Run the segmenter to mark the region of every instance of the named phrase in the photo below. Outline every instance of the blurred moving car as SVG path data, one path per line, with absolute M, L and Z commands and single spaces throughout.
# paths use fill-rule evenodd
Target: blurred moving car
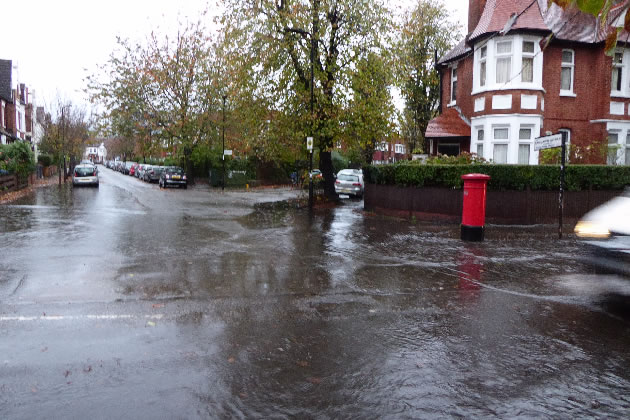
M 92 186 L 99 187 L 99 180 L 97 170 L 94 165 L 80 164 L 75 167 L 72 178 L 73 186 Z
M 169 186 L 177 186 L 186 189 L 187 187 L 187 179 L 185 173 L 183 169 L 178 167 L 166 167 L 164 171 L 160 174 L 159 183 L 160 188 L 165 188 Z
M 592 252 L 586 261 L 599 272 L 617 274 L 630 277 L 630 188 L 626 188 L 623 193 L 584 215 L 576 225 L 574 230 L 577 236 L 587 244 Z
M 359 197 L 363 197 L 364 187 L 363 174 L 361 170 L 353 169 L 344 169 L 339 171 L 335 183 L 335 192 L 338 194 L 346 194 L 352 196 Z

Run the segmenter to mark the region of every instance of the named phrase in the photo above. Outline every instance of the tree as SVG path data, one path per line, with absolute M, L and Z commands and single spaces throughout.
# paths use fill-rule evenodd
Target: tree
M 306 136 L 312 134 L 319 152 L 319 165 L 324 177 L 324 189 L 327 196 L 336 198 L 331 152 L 335 143 L 343 134 L 342 119 L 344 115 L 343 110 L 351 98 L 350 80 L 359 60 L 369 52 L 380 54 L 385 46 L 383 37 L 391 31 L 390 14 L 381 0 L 358 1 L 354 0 L 224 0 L 225 14 L 222 19 L 225 30 L 226 49 L 232 58 L 230 65 L 239 67 L 239 84 L 250 91 L 255 105 L 266 107 L 272 124 L 271 132 L 288 139 L 303 150 Z M 311 84 L 311 61 L 314 75 Z M 311 104 L 311 87 L 315 101 Z
M 181 24 L 175 37 L 161 36 L 151 33 L 145 44 L 132 44 L 126 40 L 118 39 L 118 48 L 103 67 L 103 74 L 90 76 L 88 80 L 88 91 L 93 102 L 103 105 L 110 135 L 133 139 L 134 150 L 144 156 L 164 141 L 168 144 L 171 151 L 184 160 L 187 173 L 191 175 L 190 155 L 200 143 L 217 137 L 217 123 L 212 119 L 220 108 L 221 99 L 212 89 L 212 80 L 213 50 L 211 41 L 201 20 L 197 22 Z
M 58 98 L 54 115 L 47 114 L 44 125 L 44 134 L 40 146 L 40 150 L 51 155 L 59 167 L 59 184 L 62 182 L 61 175 L 66 166 L 67 160 L 71 162 L 81 159 L 88 141 L 90 137 L 89 124 L 86 112 L 83 108 L 74 105 L 69 101 Z
M 371 164 L 374 151 L 377 145 L 386 140 L 393 130 L 392 121 L 395 111 L 389 88 L 393 82 L 392 73 L 388 70 L 389 64 L 385 57 L 370 52 L 358 61 L 356 71 L 352 74 L 351 85 L 353 95 L 348 110 L 348 143 L 360 153 L 362 163 Z
M 459 26 L 449 22 L 449 15 L 442 0 L 418 0 L 413 9 L 404 14 L 399 40 L 396 45 L 396 73 L 399 87 L 405 103 L 405 108 L 400 121 L 401 131 L 411 151 L 423 146 L 424 134 L 430 120 L 436 116 L 440 97 L 440 77 L 436 65 L 436 58 L 442 57 L 446 52 L 450 50 L 461 31 Z

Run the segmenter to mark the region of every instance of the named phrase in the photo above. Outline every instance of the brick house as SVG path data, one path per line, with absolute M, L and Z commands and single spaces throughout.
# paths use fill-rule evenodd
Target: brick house
M 533 148 L 534 139 L 549 132 L 565 131 L 572 146 L 579 149 L 584 161 L 591 163 L 630 164 L 630 49 L 624 49 L 622 40 L 629 40 L 630 33 L 622 32 L 613 58 L 605 55 L 604 44 L 608 29 L 623 25 L 625 15 L 621 7 L 613 7 L 606 28 L 601 29 L 596 18 L 574 9 L 564 10 L 554 4 L 548 6 L 547 0 L 469 0 L 468 36 L 437 62 L 442 82 L 439 116 L 430 121 L 425 135 L 429 153 L 455 154 L 470 151 L 497 163 L 537 164 L 540 156 Z
M 11 60 L 0 60 L 0 142 L 3 144 L 11 143 L 18 140 L 27 141 L 32 141 L 27 136 L 28 133 L 32 133 L 33 118 L 27 117 L 28 99 L 28 88 L 23 84 L 17 83 L 16 71 L 16 67 Z

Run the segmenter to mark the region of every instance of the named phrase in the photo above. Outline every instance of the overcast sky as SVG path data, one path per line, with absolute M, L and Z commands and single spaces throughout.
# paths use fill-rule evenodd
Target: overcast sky
M 3 2 L 2 17 L 3 40 L 0 44 L 0 59 L 12 59 L 18 66 L 18 81 L 27 85 L 31 91 L 35 89 L 38 105 L 51 104 L 58 95 L 78 103 L 86 99 L 82 92 L 85 76 L 94 72 L 97 65 L 105 62 L 115 46 L 117 36 L 141 40 L 154 29 L 160 28 L 159 33 L 172 32 L 177 26 L 178 20 L 195 19 L 199 12 L 210 5 L 210 12 L 217 11 L 216 2 L 211 0 L 187 0 L 183 1 L 163 0 L 118 0 L 96 1 L 74 0 L 25 0 Z M 467 21 L 467 0 L 444 0 L 455 21 L 465 25 Z M 396 2 L 404 7 L 413 4 L 413 0 L 393 0 L 387 3 L 393 6 Z

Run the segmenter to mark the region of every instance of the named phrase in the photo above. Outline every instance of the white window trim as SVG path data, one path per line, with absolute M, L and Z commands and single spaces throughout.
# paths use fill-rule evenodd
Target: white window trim
M 456 72 L 458 65 L 458 63 L 454 63 L 449 67 L 450 69 L 450 83 L 449 98 L 449 102 L 446 107 L 451 107 L 456 105 L 456 100 L 453 100 L 453 81 L 454 83 L 453 77 L 453 73 L 454 69 Z M 456 76 L 455 81 L 457 81 L 457 77 Z
M 617 150 L 617 155 L 615 165 L 623 165 L 625 160 L 625 154 L 624 156 L 625 149 L 626 143 L 625 145 L 626 138 L 630 133 L 630 121 L 608 120 L 606 125 L 606 129 L 607 133 L 618 133 L 617 145 L 621 147 Z
M 540 132 L 543 122 L 543 116 L 538 114 L 495 114 L 473 117 L 471 119 L 471 127 L 474 127 L 475 133 L 480 129 L 484 129 L 484 143 L 483 157 L 487 160 L 491 160 L 493 156 L 493 144 L 508 143 L 508 164 L 517 164 L 518 160 L 518 144 L 527 142 L 518 140 L 519 130 L 521 126 L 533 127 L 532 135 L 529 165 L 537 165 L 539 162 L 539 153 L 533 150 L 534 139 L 540 136 Z M 510 128 L 508 140 L 494 140 L 494 133 L 493 128 L 501 128 L 506 126 Z M 471 141 L 471 151 L 477 152 L 476 146 L 478 143 L 475 135 L 475 141 Z
M 530 35 L 516 34 L 514 35 L 497 37 L 475 46 L 473 72 L 473 88 L 471 94 L 472 95 L 490 91 L 513 90 L 523 90 L 540 91 L 545 92 L 542 82 L 543 64 L 543 55 L 539 43 L 542 37 Z M 496 83 L 496 43 L 509 40 L 512 40 L 512 51 L 511 76 L 508 83 Z M 534 43 L 533 82 L 522 82 L 520 76 L 522 65 L 522 49 L 523 41 L 530 41 Z M 486 82 L 485 86 L 480 86 L 480 63 L 481 47 L 486 46 Z
M 571 82 L 570 89 L 566 90 L 560 89 L 560 96 L 575 97 L 577 96 L 575 92 L 575 51 L 571 49 L 563 49 L 561 53 L 561 73 L 560 75 L 561 81 L 560 85 L 562 86 L 562 70 L 565 68 L 570 68 L 571 72 Z M 565 52 L 571 52 L 572 56 L 572 63 L 566 63 L 562 61 L 562 55 Z
M 620 67 L 622 71 L 621 86 L 621 90 L 613 90 L 612 82 L 612 78 L 611 76 L 610 96 L 618 98 L 630 98 L 630 88 L 628 76 L 629 71 L 630 59 L 630 49 L 617 49 L 613 54 L 613 61 L 611 65 L 610 72 L 616 67 Z M 622 52 L 622 64 L 614 64 L 614 54 Z

